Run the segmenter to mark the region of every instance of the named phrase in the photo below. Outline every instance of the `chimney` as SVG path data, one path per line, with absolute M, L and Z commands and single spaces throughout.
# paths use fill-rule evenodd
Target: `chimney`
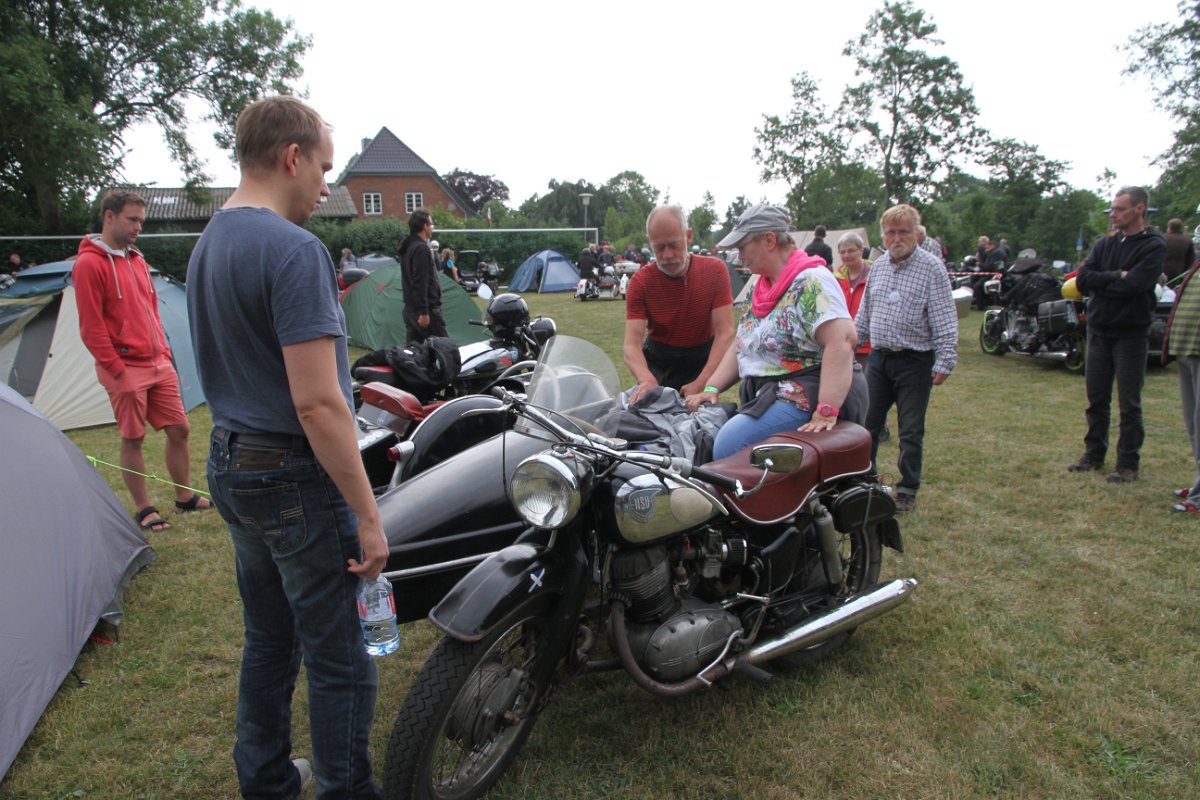
M 362 147 L 362 151 L 365 155 L 365 153 L 372 140 L 369 138 L 363 138 L 361 141 Z

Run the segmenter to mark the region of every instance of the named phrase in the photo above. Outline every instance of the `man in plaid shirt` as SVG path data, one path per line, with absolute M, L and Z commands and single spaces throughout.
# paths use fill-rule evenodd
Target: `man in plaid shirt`
M 914 510 L 920 485 L 925 417 L 932 388 L 945 382 L 957 362 L 957 317 L 945 265 L 917 245 L 918 212 L 909 205 L 897 205 L 884 212 L 881 225 L 886 253 L 875 262 L 855 322 L 860 344 L 869 341 L 872 348 L 868 359 L 867 378 L 870 400 L 866 426 L 872 435 L 872 460 L 876 459 L 880 432 L 894 403 L 898 414 L 900 479 L 896 487 L 897 510 L 904 512 Z

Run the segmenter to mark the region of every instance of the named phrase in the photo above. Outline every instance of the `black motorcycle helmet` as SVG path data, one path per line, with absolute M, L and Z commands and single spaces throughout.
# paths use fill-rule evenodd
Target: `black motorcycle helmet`
M 533 335 L 539 346 L 544 348 L 549 339 L 556 334 L 556 325 L 554 321 L 548 318 L 538 317 L 530 325 Z
M 526 302 L 520 295 L 512 293 L 502 293 L 494 297 L 489 301 L 485 315 L 485 323 L 494 336 L 504 339 L 512 338 L 520 327 L 529 323 L 530 317 L 529 307 Z

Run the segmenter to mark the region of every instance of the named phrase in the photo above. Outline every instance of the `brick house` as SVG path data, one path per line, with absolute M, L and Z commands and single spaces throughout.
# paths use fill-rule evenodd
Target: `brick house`
M 383 127 L 373 139 L 362 139 L 362 152 L 354 155 L 335 183 L 338 188 L 347 190 L 360 219 L 391 217 L 407 220 L 412 211 L 419 207 L 445 209 L 464 219 L 473 213 L 465 200 L 440 178 L 436 170 L 417 155 L 387 128 Z

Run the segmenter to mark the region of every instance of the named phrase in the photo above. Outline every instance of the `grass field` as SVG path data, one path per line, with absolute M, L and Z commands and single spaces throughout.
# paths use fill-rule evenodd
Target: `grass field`
M 1141 481 L 1122 486 L 1063 469 L 1082 452 L 1084 381 L 1051 364 L 981 355 L 976 340 L 979 312 L 962 321 L 959 368 L 934 394 L 929 414 L 924 479 L 918 511 L 902 519 L 906 554 L 886 553 L 883 577 L 912 576 L 921 581 L 913 602 L 868 625 L 831 657 L 761 687 L 747 682 L 673 701 L 648 695 L 618 672 L 580 679 L 559 694 L 493 798 L 1174 798 L 1200 797 L 1200 517 L 1171 514 L 1169 490 L 1194 478 L 1174 367 L 1150 370 L 1144 394 L 1147 429 Z M 172 517 L 173 529 L 149 536 L 160 558 L 130 583 L 119 645 L 88 644 L 76 665 L 89 686 L 63 685 L 0 787 L 0 798 L 226 798 L 238 795 L 231 753 L 241 626 L 228 534 L 215 514 Z M 424 622 L 404 626 L 402 650 L 380 661 L 381 692 L 372 744 L 378 773 L 394 714 L 436 637 Z M 623 304 L 530 296 L 532 310 L 555 317 L 560 331 L 597 341 L 619 360 Z M 110 428 L 73 433 L 71 437 L 85 453 L 116 462 L 118 438 Z M 192 414 L 194 472 L 201 476 L 209 416 L 203 407 Z M 302 686 L 296 697 L 295 752 L 307 754 L 306 702 Z M 895 442 L 881 447 L 880 471 L 894 474 Z M 159 440 L 152 440 L 151 470 L 163 473 Z M 124 502 L 129 500 L 115 471 L 104 474 Z M 170 490 L 155 489 L 158 506 L 170 508 Z

